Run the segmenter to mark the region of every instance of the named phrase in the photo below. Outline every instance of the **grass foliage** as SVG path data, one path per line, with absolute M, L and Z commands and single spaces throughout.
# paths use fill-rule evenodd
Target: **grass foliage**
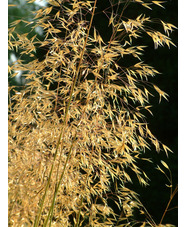
M 163 149 L 167 155 L 170 149 L 159 141 L 150 131 L 144 115 L 144 111 L 150 111 L 149 97 L 152 89 L 156 90 L 161 98 L 167 99 L 168 95 L 154 84 L 148 82 L 148 78 L 157 75 L 158 71 L 141 60 L 142 56 L 145 52 L 145 46 L 133 44 L 146 34 L 154 43 L 154 47 L 174 45 L 168 35 L 176 27 L 159 19 L 154 20 L 143 14 L 131 19 L 124 16 L 129 4 L 137 4 L 141 7 L 152 8 L 156 5 L 162 7 L 162 1 L 125 0 L 125 1 L 108 0 L 110 7 L 104 11 L 108 19 L 108 27 L 113 31 L 108 41 L 103 40 L 99 31 L 93 23 L 97 13 L 98 0 L 91 1 L 77 0 L 49 0 L 49 5 L 33 13 L 33 21 L 18 20 L 12 23 L 9 30 L 9 49 L 20 52 L 20 58 L 9 67 L 9 73 L 13 78 L 21 69 L 26 82 L 24 88 L 18 91 L 14 85 L 9 88 L 9 226 L 16 226 L 149 226 L 162 226 L 163 218 L 159 224 L 155 223 L 146 209 L 141 203 L 136 193 L 127 187 L 133 181 L 131 173 L 135 174 L 141 185 L 148 185 L 148 174 L 138 167 L 138 160 L 151 161 L 142 157 L 153 145 L 158 153 Z M 29 38 L 29 34 L 16 34 L 16 26 L 20 23 L 24 23 L 32 30 L 38 27 L 42 28 L 45 35 L 42 41 L 35 36 Z M 155 22 L 162 26 L 164 33 L 153 28 Z M 36 53 L 45 48 L 46 52 L 39 60 Z M 135 219 L 135 212 L 141 213 L 141 221 Z M 128 56 L 132 57 L 134 64 L 126 61 Z M 24 61 L 24 55 L 30 58 L 29 62 Z M 167 163 L 163 162 L 165 168 Z M 27 3 L 35 1 L 31 0 Z

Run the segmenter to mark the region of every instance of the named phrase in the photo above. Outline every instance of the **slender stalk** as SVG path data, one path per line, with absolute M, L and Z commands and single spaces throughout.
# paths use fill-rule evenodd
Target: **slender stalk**
M 50 183 L 53 170 L 55 161 L 57 156 L 57 153 L 61 139 L 63 132 L 64 127 L 63 127 L 60 134 L 56 148 L 56 151 L 55 152 L 53 164 L 52 164 L 49 176 L 46 186 L 44 194 L 40 203 L 40 207 L 39 211 L 38 216 L 36 216 L 34 224 L 34 227 L 40 226 L 39 225 L 39 223 L 43 207 L 46 196 Z
M 81 196 L 81 201 L 79 211 L 76 219 L 76 223 L 75 227 L 78 227 L 79 225 L 80 217 L 81 209 L 83 202 L 83 196 Z
M 58 182 L 56 187 L 55 190 L 51 206 L 48 214 L 44 224 L 43 227 L 46 227 L 50 216 L 51 212 L 53 213 L 54 205 L 55 205 L 55 201 L 59 188 L 61 184 L 62 179 L 64 175 L 68 161 L 69 161 L 72 150 L 76 137 L 76 134 L 72 142 L 67 158 L 64 165 L 63 170 L 60 177 L 59 182 Z M 51 214 L 51 218 L 52 220 L 52 216 Z M 77 135 L 77 132 L 76 133 Z
M 76 218 L 76 223 L 75 227 L 78 227 L 79 226 L 80 216 L 82 206 L 83 202 L 83 198 L 84 198 L 82 194 L 81 196 L 81 200 L 78 214 Z M 86 178 L 86 182 L 87 182 L 89 174 L 87 174 Z M 83 188 L 84 190 L 84 187 Z
M 178 190 L 178 186 L 176 186 L 175 190 L 172 192 L 174 193 L 172 193 L 167 205 L 165 210 L 160 221 L 160 224 L 162 224 L 164 218 L 166 213 L 167 213 L 169 207 L 171 202 Z
M 141 202 L 138 197 L 137 199 L 136 197 L 136 199 L 144 210 L 145 214 L 146 212 L 147 218 L 148 218 L 150 223 L 151 223 L 151 225 L 155 227 L 156 226 L 157 226 L 155 222 L 151 216 L 148 211 L 145 207 Z
M 70 105 L 72 98 L 73 93 L 77 79 L 79 74 L 80 68 L 83 58 L 84 53 L 88 38 L 94 15 L 96 6 L 97 0 L 95 0 L 93 8 L 93 10 L 89 26 L 84 44 L 83 49 L 80 56 L 80 60 L 78 66 L 75 76 L 73 80 L 73 83 L 71 88 L 70 95 L 66 110 L 65 115 L 63 128 L 62 128 L 60 136 L 58 141 L 58 145 L 56 149 L 55 155 L 55 159 L 56 159 L 57 153 L 62 136 L 64 134 L 64 130 L 65 126 L 67 123 L 67 117 L 70 106 Z M 48 215 L 44 226 L 46 226 L 48 222 L 51 211 L 53 212 L 54 206 L 55 201 L 58 190 L 64 174 L 68 161 L 70 157 L 71 152 L 73 143 L 72 144 L 69 152 L 64 166 L 63 171 L 60 178 L 57 188 L 55 191 L 53 198 L 52 204 Z M 44 198 L 42 202 L 42 209 L 43 207 L 44 202 L 46 195 L 46 193 L 44 194 Z M 52 168 L 50 174 L 51 172 L 52 174 L 54 164 L 53 162 Z M 39 215 L 40 215 L 38 219 L 39 219 L 41 215 L 41 211 L 40 209 Z M 46 189 L 49 189 L 48 188 L 49 184 L 48 182 Z M 51 174 L 50 175 L 50 180 L 51 178 Z M 38 222 L 40 221 L 37 221 L 38 225 L 39 224 Z M 46 192 L 47 190 L 45 190 L 45 191 Z M 38 226 L 37 224 L 36 226 Z M 77 134 L 77 131 L 76 132 Z
M 59 87 L 60 81 L 58 81 L 57 90 L 56 98 L 54 110 L 56 111 L 57 109 L 58 97 Z M 60 79 L 61 73 L 61 68 L 60 66 L 59 77 Z

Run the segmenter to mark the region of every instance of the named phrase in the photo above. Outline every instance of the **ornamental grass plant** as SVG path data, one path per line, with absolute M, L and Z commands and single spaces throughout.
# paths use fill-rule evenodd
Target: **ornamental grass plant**
M 34 12 L 32 21 L 20 20 L 14 21 L 9 28 L 9 50 L 20 52 L 20 58 L 9 67 L 9 75 L 15 77 L 21 71 L 26 83 L 20 91 L 14 86 L 9 86 L 9 226 L 60 226 L 64 227 L 71 226 L 162 226 L 166 209 L 159 224 L 155 222 L 141 202 L 137 193 L 128 187 L 133 181 L 133 172 L 141 185 L 148 185 L 148 175 L 138 165 L 138 161 L 151 162 L 143 156 L 153 145 L 157 152 L 163 151 L 167 154 L 172 151 L 157 139 L 149 129 L 145 116 L 146 111 L 151 113 L 149 99 L 154 88 L 159 95 L 160 100 L 169 96 L 157 86 L 147 80 L 160 73 L 145 61 L 145 46 L 139 44 L 143 36 L 148 36 L 154 43 L 154 48 L 174 45 L 169 36 L 175 26 L 160 19 L 154 19 L 144 14 L 129 18 L 125 16 L 129 5 L 136 5 L 141 9 L 146 8 L 150 10 L 155 6 L 163 7 L 161 1 L 124 0 L 126 1 L 108 0 L 109 6 L 101 12 L 107 16 L 107 25 L 111 32 L 108 36 L 108 40 L 104 40 L 94 21 L 99 13 L 97 6 L 101 0 L 88 1 L 82 0 L 48 0 L 48 5 Z M 16 34 L 16 26 L 23 22 L 32 30 L 39 26 L 44 32 L 44 40 L 39 40 L 36 35 L 32 37 L 27 34 Z M 44 48 L 45 52 L 41 59 L 37 57 L 37 53 Z M 171 188 L 171 198 L 168 207 L 177 190 Z M 154 24 L 158 24 L 163 30 L 154 30 Z M 142 215 L 140 222 L 136 217 L 136 212 Z M 166 163 L 162 161 L 163 166 L 170 171 Z M 27 5 L 35 0 L 29 0 Z M 25 61 L 25 56 L 30 61 Z

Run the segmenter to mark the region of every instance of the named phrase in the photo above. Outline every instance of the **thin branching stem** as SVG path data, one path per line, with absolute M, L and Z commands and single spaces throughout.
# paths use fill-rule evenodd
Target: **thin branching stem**
M 160 224 L 162 224 L 164 218 L 169 208 L 171 202 L 176 194 L 178 190 L 178 186 L 176 186 L 176 187 L 171 195 L 171 196 L 168 202 L 164 212 L 160 221 Z
M 78 77 L 81 64 L 81 62 L 82 62 L 85 49 L 88 38 L 94 15 L 96 6 L 97 0 L 95 0 L 92 14 L 89 26 L 86 37 L 84 44 L 83 49 L 80 56 L 80 59 L 76 74 L 74 79 L 73 80 L 73 85 L 72 85 L 69 99 L 66 110 L 65 115 L 64 121 L 64 125 L 59 138 L 56 150 L 55 157 L 56 157 L 59 145 L 60 142 L 64 131 L 65 126 L 67 123 L 67 117 L 71 101 L 72 97 L 76 82 Z M 55 191 L 53 198 L 53 200 L 51 208 L 47 217 L 45 226 L 47 225 L 49 218 L 51 210 L 53 213 L 54 205 L 55 201 L 58 190 L 61 182 L 64 175 L 65 170 L 69 159 L 70 157 L 71 152 L 73 144 L 72 142 L 71 148 L 69 152 L 65 163 L 64 168 L 62 173 L 56 190 Z M 51 173 L 53 169 L 54 168 L 52 168 Z M 50 177 L 51 179 L 51 175 L 50 173 Z M 77 134 L 77 131 L 76 132 Z
M 80 216 L 83 202 L 83 195 L 81 195 L 81 201 L 79 206 L 79 210 L 77 216 L 76 222 L 76 226 L 74 227 L 78 227 L 79 226 Z
M 74 143 L 76 139 L 76 134 L 71 144 L 70 150 L 69 151 L 64 165 L 63 170 L 60 177 L 59 181 L 56 185 L 53 198 L 51 206 L 47 216 L 47 219 L 45 221 L 43 226 L 46 227 L 49 219 L 50 218 L 52 219 L 53 210 L 54 210 L 55 201 L 58 191 L 62 181 L 66 168 L 67 165 L 71 155 L 72 149 L 74 145 Z M 51 214 L 51 218 L 50 216 Z

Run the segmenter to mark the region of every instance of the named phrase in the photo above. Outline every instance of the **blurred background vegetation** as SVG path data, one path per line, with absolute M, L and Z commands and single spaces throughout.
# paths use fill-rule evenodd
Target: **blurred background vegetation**
M 138 181 L 134 177 L 133 184 L 127 186 L 139 194 L 141 201 L 156 222 L 159 222 L 169 200 L 171 190 L 164 185 L 168 183 L 166 178 L 162 173 L 155 169 L 157 165 L 162 166 L 160 160 L 165 160 L 171 169 L 173 180 L 173 190 L 178 183 L 178 99 L 178 59 L 177 48 L 173 46 L 169 49 L 166 47 L 155 49 L 152 41 L 147 37 L 143 36 L 139 43 L 142 45 L 148 46 L 142 59 L 145 63 L 155 67 L 161 74 L 156 76 L 155 78 L 150 78 L 150 82 L 154 83 L 164 91 L 169 94 L 169 101 L 163 100 L 159 105 L 159 98 L 156 92 L 153 93 L 154 97 L 150 99 L 151 109 L 153 116 L 146 112 L 145 113 L 149 127 L 156 137 L 170 148 L 174 153 L 169 155 L 168 160 L 164 153 L 157 154 L 152 146 L 152 151 L 147 151 L 145 155 L 147 157 L 151 157 L 153 163 L 144 165 L 140 163 L 150 179 L 149 186 L 145 188 L 139 185 Z M 138 4 L 132 4 L 125 10 L 125 17 L 135 18 L 142 13 L 151 18 L 159 18 L 164 21 L 174 24 L 176 27 L 178 24 L 178 0 L 167 0 L 164 5 L 165 9 L 155 6 L 154 6 L 152 11 L 139 6 Z M 31 21 L 33 17 L 32 12 L 42 6 L 43 1 L 38 1 L 38 3 L 26 4 L 25 0 L 9 0 L 9 4 L 17 5 L 9 7 L 9 13 L 8 17 L 10 25 L 14 21 L 20 19 Z M 109 29 L 107 25 L 108 21 L 106 16 L 103 12 L 109 5 L 109 0 L 102 0 L 98 2 L 97 9 L 97 13 L 94 19 L 94 22 L 104 40 L 108 40 L 110 36 Z M 164 218 L 164 222 L 178 225 L 177 218 L 177 196 L 171 202 L 170 209 Z M 15 79 L 9 78 L 9 85 L 16 85 L 20 91 L 24 85 L 24 81 L 21 76 L 21 71 Z M 16 28 L 17 32 L 22 34 L 25 33 L 30 32 L 31 28 L 22 23 Z M 29 35 L 31 37 L 36 34 L 39 39 L 42 40 L 44 34 L 42 30 L 38 28 L 33 30 Z M 9 64 L 19 58 L 19 54 L 11 51 L 9 53 Z M 170 35 L 173 42 L 177 45 L 177 31 L 175 31 Z M 37 57 L 40 58 L 43 54 L 43 52 L 37 51 Z M 120 12 L 122 9 L 122 5 L 121 3 L 119 10 Z M 158 25 L 155 24 L 155 29 Z

